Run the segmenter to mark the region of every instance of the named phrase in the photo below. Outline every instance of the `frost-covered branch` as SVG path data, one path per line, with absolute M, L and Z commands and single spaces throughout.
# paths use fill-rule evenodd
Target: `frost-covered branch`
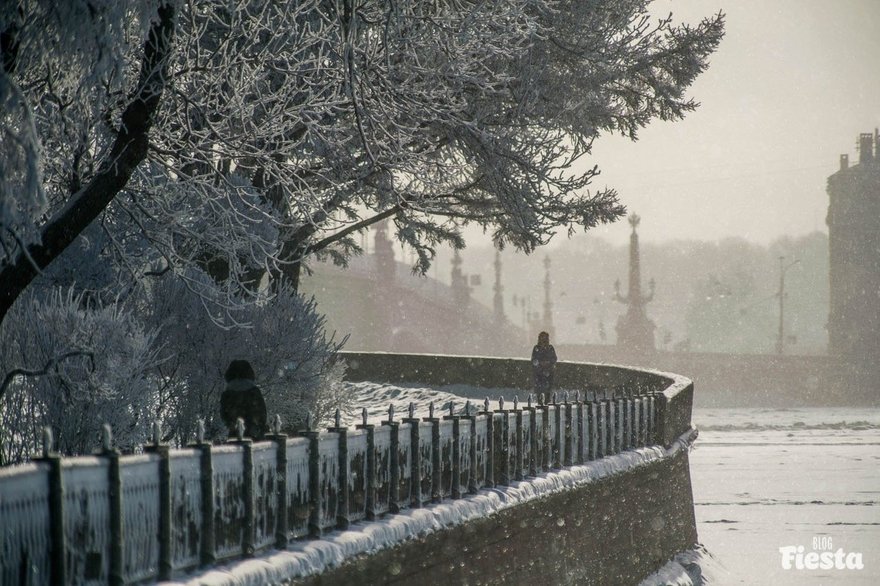
M 34 377 L 46 375 L 51 371 L 57 371 L 58 364 L 70 358 L 84 356 L 89 358 L 91 370 L 94 370 L 94 356 L 92 352 L 76 351 L 70 351 L 59 356 L 50 358 L 41 369 L 34 370 L 19 368 L 13 369 L 7 372 L 5 377 L 0 385 L 0 400 L 4 395 L 7 388 L 17 377 Z

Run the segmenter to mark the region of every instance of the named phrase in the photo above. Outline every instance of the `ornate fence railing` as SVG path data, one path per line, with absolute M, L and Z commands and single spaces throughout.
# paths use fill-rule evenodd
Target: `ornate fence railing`
M 172 449 L 158 442 L 145 446 L 144 454 L 123 456 L 111 448 L 108 431 L 103 452 L 91 457 L 62 458 L 53 453 L 47 440 L 43 456 L 28 464 L 0 470 L 0 584 L 124 584 L 160 580 L 221 561 L 250 556 L 260 551 L 286 547 L 290 540 L 319 537 L 327 531 L 346 528 L 351 523 L 471 493 L 566 466 L 576 465 L 642 446 L 667 443 L 662 418 L 669 418 L 669 400 L 661 393 L 629 393 L 618 387 L 615 393 L 555 396 L 544 402 L 499 402 L 440 413 L 432 410 L 428 418 L 416 418 L 411 405 L 406 417 L 396 418 L 392 407 L 380 425 L 363 422 L 352 429 L 337 424 L 325 431 L 305 430 L 291 438 L 276 432 L 266 441 L 239 440 L 216 446 L 201 439 L 185 449 Z

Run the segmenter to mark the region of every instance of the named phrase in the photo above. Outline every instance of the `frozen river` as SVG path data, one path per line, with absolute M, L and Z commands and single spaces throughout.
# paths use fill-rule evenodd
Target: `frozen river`
M 714 584 L 785 585 L 880 585 L 880 409 L 807 408 L 786 410 L 756 409 L 696 409 L 693 422 L 701 431 L 690 460 L 699 538 L 714 559 L 704 563 L 704 575 Z M 861 554 L 863 569 L 807 569 L 807 554 L 829 552 L 845 560 L 844 554 Z M 792 546 L 789 569 L 784 569 L 781 548 Z M 797 569 L 797 554 L 802 553 L 802 569 Z M 855 565 L 856 555 L 850 555 L 851 565 Z

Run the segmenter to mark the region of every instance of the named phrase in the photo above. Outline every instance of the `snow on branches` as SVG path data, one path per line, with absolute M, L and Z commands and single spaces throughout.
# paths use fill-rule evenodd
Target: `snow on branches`
M 353 0 L 0 0 L 0 324 L 6 326 L 16 303 L 43 303 L 54 290 L 74 291 L 89 303 L 118 304 L 149 331 L 155 295 L 171 280 L 199 302 L 189 305 L 206 339 L 243 331 L 291 311 L 314 320 L 314 307 L 294 297 L 302 264 L 319 255 L 342 263 L 359 251 L 356 235 L 380 220 L 393 219 L 397 237 L 417 251 L 417 270 L 427 271 L 439 244 L 462 247 L 461 227 L 469 222 L 483 226 L 498 245 L 532 251 L 559 230 L 585 229 L 617 219 L 625 212 L 613 189 L 593 190 L 591 182 L 600 170 L 587 161 L 594 140 L 605 132 L 634 137 L 651 119 L 678 119 L 696 106 L 684 94 L 724 35 L 722 14 L 688 27 L 648 16 L 649 0 L 497 0 L 492 2 Z M 333 353 L 320 323 L 304 326 L 319 353 Z M 45 362 L 33 361 L 3 367 L 36 370 Z
M 52 218 L 75 202 L 80 189 L 105 172 L 119 135 L 126 132 L 125 114 L 141 97 L 146 78 L 158 105 L 147 112 L 149 149 L 135 172 L 105 186 L 102 209 L 119 205 L 152 263 L 142 274 L 194 264 L 247 293 L 264 275 L 296 285 L 301 263 L 314 254 L 327 253 L 341 262 L 359 250 L 354 235 L 377 221 L 393 216 L 399 236 L 419 252 L 419 268 L 425 271 L 439 242 L 460 243 L 460 225 L 473 221 L 486 227 L 500 247 L 507 243 L 530 252 L 560 229 L 587 228 L 616 219 L 624 212 L 613 189 L 589 189 L 598 169 L 585 162 L 593 141 L 604 131 L 632 136 L 653 118 L 677 119 L 696 105 L 683 93 L 705 66 L 724 32 L 721 14 L 690 28 L 648 18 L 648 0 L 504 0 L 480 3 L 364 0 L 278 2 L 266 0 L 167 2 L 53 2 L 30 0 L 3 18 L 5 86 L 17 88 L 33 119 L 34 132 L 25 132 L 27 116 L 3 130 L 21 137 L 20 148 L 4 148 L 4 165 L 27 161 L 17 182 L 30 188 L 5 190 L 18 204 L 3 206 L 4 251 L 0 267 L 10 279 L 28 270 L 26 243 L 45 242 Z M 59 244 L 35 260 L 41 269 L 60 253 Z M 60 229 L 81 232 L 85 226 L 62 217 Z M 48 206 L 38 204 L 41 178 Z M 55 34 L 64 21 L 77 23 Z

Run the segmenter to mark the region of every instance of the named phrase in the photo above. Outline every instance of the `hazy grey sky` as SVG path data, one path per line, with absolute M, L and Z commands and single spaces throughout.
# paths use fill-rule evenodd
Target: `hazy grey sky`
M 702 106 L 682 121 L 671 123 L 655 122 L 642 132 L 636 144 L 616 137 L 604 137 L 595 143 L 593 160 L 604 172 L 595 185 L 616 187 L 624 204 L 644 218 L 640 230 L 644 240 L 659 241 L 677 238 L 712 240 L 736 235 L 764 244 L 786 234 L 794 236 L 825 229 L 826 177 L 838 169 L 839 154 L 846 153 L 855 161 L 857 135 L 880 126 L 880 0 L 656 0 L 653 6 L 656 13 L 673 12 L 676 21 L 693 23 L 722 9 L 727 15 L 727 33 L 709 68 L 688 92 Z M 624 221 L 592 232 L 619 244 L 626 241 L 629 229 Z

